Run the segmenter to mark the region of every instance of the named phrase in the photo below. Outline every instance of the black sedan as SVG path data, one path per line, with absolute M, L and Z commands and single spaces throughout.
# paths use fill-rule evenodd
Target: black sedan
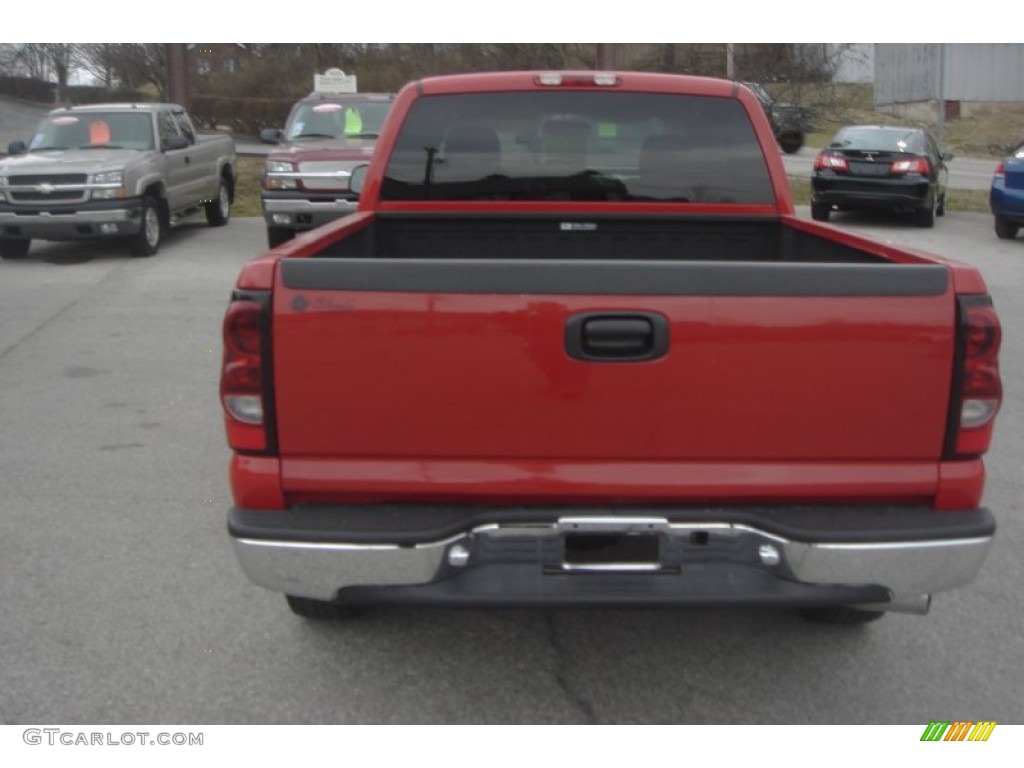
M 819 221 L 827 221 L 833 209 L 875 208 L 911 212 L 918 227 L 932 227 L 936 216 L 944 216 L 948 170 L 944 161 L 952 159 L 952 155 L 940 152 L 936 144 L 927 132 L 919 128 L 886 126 L 848 126 L 841 129 L 815 160 L 812 178 L 812 217 Z

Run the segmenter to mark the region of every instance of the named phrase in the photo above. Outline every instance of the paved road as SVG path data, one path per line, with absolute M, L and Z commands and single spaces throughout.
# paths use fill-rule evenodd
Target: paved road
M 1019 587 L 1024 581 L 1024 484 L 1021 477 L 1024 363 L 1024 241 L 998 242 L 985 215 L 951 213 L 929 232 L 899 222 L 836 215 L 841 226 L 965 258 L 984 269 L 1006 327 L 1003 363 L 1007 394 L 991 460 L 987 501 L 1000 516 L 999 537 L 978 582 L 937 600 L 931 616 L 892 615 L 859 630 L 812 626 L 784 613 L 726 611 L 521 611 L 379 610 L 354 623 L 317 626 L 291 616 L 282 598 L 248 584 L 235 563 L 225 530 L 227 458 L 217 397 L 221 317 L 239 266 L 264 246 L 260 219 L 235 220 L 222 229 L 186 225 L 172 232 L 158 257 L 137 260 L 108 245 L 39 244 L 25 262 L 0 262 L 0 486 L 4 489 L 0 522 L 0 723 L 573 723 L 916 723 L 959 718 L 1024 722 L 1024 622 Z

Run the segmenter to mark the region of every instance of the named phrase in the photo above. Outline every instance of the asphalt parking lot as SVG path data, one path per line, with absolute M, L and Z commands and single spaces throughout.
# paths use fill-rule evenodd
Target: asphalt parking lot
M 895 220 L 836 214 L 838 226 L 976 264 L 987 279 L 1004 327 L 1002 366 L 1005 394 L 989 468 L 986 502 L 996 513 L 1000 531 L 979 580 L 958 592 L 937 596 L 929 617 L 893 614 L 869 626 L 850 629 L 810 625 L 787 613 L 764 611 L 528 611 L 376 610 L 352 623 L 315 625 L 291 616 L 282 597 L 250 585 L 237 567 L 225 529 L 228 457 L 218 400 L 221 318 L 239 267 L 265 247 L 262 220 L 237 218 L 221 229 L 188 223 L 172 232 L 155 258 L 135 259 L 109 244 L 35 244 L 29 259 L 0 263 L 0 483 L 4 491 L 0 530 L 0 648 L 0 723 L 844 723 L 923 724 L 940 718 L 1024 722 L 1024 624 L 1019 585 L 1024 583 L 1021 461 L 1024 411 L 1024 240 L 997 241 L 987 215 L 952 212 L 929 231 Z

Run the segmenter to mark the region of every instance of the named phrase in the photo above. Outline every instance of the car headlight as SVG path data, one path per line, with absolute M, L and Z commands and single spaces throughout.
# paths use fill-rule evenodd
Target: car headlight
M 276 161 L 268 160 L 265 167 L 264 182 L 264 187 L 269 190 L 280 189 L 297 189 L 297 181 L 293 178 L 283 178 L 277 174 L 294 174 L 296 169 L 293 163 L 282 161 Z
M 103 185 L 104 188 L 99 189 L 93 188 L 92 195 L 92 199 L 112 199 L 123 198 L 127 195 L 123 185 L 124 177 L 123 171 L 112 171 L 95 174 L 92 179 L 92 185 Z

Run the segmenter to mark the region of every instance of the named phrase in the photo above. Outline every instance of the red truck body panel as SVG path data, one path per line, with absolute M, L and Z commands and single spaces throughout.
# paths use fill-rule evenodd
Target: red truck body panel
M 942 449 L 951 373 L 953 313 L 950 295 L 922 298 L 678 298 L 515 296 L 320 291 L 301 312 L 290 307 L 302 292 L 278 286 L 274 336 L 280 448 L 286 456 L 346 455 L 439 458 L 503 458 L 545 455 L 554 459 L 717 460 L 902 460 L 939 459 Z M 573 313 L 653 310 L 669 318 L 672 349 L 664 359 L 629 365 L 592 364 L 566 356 L 562 328 Z

